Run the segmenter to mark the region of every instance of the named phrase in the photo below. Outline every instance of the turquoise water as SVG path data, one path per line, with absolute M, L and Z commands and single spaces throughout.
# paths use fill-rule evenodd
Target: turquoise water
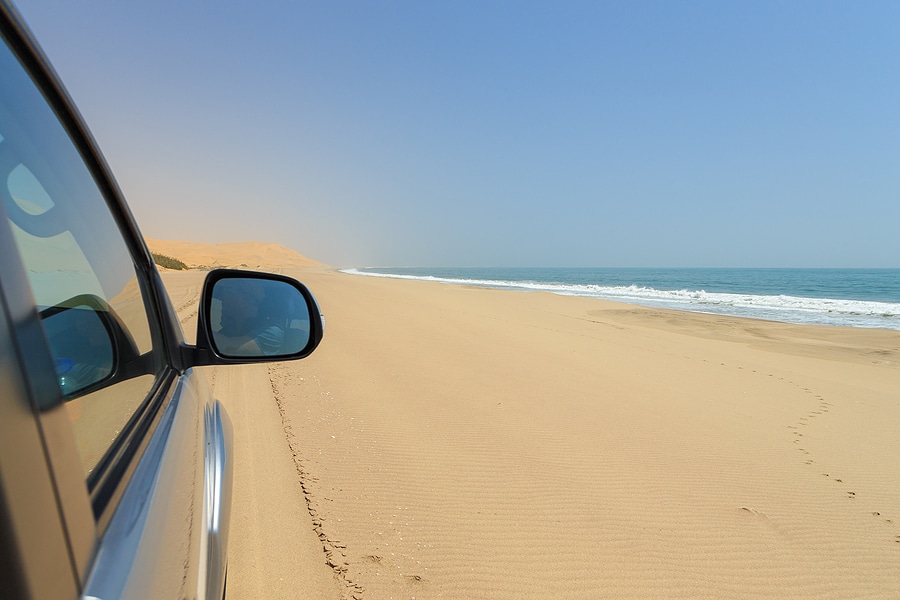
M 547 291 L 560 294 L 600 298 L 641 305 L 797 323 L 893 329 L 900 330 L 900 269 L 720 269 L 584 268 L 407 268 L 352 268 L 345 272 L 362 275 L 439 281 L 451 284 L 477 285 L 520 290 Z

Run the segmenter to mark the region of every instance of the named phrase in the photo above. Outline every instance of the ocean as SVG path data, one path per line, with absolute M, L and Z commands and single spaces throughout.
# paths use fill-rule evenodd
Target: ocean
M 638 305 L 803 324 L 812 324 L 900 330 L 900 269 L 820 269 L 680 268 L 670 269 L 636 268 L 427 268 L 398 267 L 345 269 L 344 272 L 358 275 L 436 281 L 446 283 L 526 291 L 544 291 L 558 294 L 600 298 Z

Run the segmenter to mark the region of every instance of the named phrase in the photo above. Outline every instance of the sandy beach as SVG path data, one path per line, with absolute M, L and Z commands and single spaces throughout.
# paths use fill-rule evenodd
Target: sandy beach
M 220 260 L 283 272 L 304 281 L 317 296 L 328 323 L 321 347 L 305 361 L 209 370 L 215 391 L 232 416 L 237 454 L 228 583 L 228 598 L 762 598 L 896 598 L 900 590 L 900 331 L 792 325 L 637 307 L 591 299 L 356 276 L 256 248 L 253 261 Z M 193 335 L 203 270 L 163 273 L 188 337 Z M 213 264 L 190 249 L 153 241 L 150 247 L 191 264 Z

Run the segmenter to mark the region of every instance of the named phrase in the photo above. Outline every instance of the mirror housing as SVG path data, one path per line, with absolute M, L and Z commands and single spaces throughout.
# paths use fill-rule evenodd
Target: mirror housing
M 183 346 L 184 367 L 294 360 L 304 358 L 314 351 L 323 337 L 324 321 L 316 300 L 306 286 L 292 278 L 280 275 L 241 270 L 217 269 L 210 272 L 205 279 L 199 308 L 196 346 Z

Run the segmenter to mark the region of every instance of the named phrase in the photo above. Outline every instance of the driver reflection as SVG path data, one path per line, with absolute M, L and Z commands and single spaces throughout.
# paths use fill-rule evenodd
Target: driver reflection
M 219 329 L 214 331 L 214 343 L 219 352 L 226 355 L 248 356 L 277 354 L 281 350 L 285 335 L 284 327 L 285 319 L 285 300 L 277 287 L 268 286 L 266 281 L 249 278 L 224 279 L 217 282 L 213 291 L 213 300 L 219 302 L 220 308 Z

